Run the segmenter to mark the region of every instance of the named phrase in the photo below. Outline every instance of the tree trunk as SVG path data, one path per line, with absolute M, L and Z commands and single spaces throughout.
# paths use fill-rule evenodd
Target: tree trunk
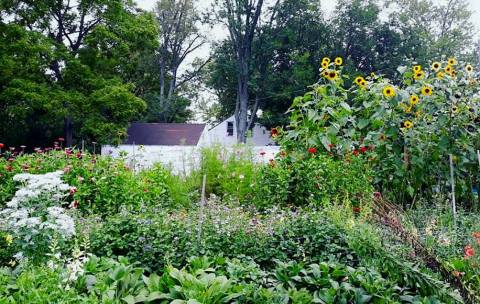
M 248 91 L 248 64 L 246 58 L 241 58 L 239 66 L 238 85 L 238 95 L 239 103 L 237 119 L 237 139 L 238 143 L 246 143 L 247 128 L 248 120 L 248 100 L 249 96 Z

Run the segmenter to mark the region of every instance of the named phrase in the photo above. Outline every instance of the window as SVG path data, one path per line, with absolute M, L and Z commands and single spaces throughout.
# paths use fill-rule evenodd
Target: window
M 227 124 L 227 136 L 233 136 L 233 134 L 234 128 L 233 123 L 232 121 L 228 121 Z

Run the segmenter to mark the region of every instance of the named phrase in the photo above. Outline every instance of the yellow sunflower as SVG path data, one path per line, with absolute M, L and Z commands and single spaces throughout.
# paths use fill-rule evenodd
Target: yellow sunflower
M 322 60 L 322 62 L 327 62 L 325 63 L 329 64 L 331 60 L 330 59 L 329 57 L 324 57 Z
M 392 86 L 388 85 L 384 87 L 383 91 L 383 95 L 387 98 L 391 98 L 395 96 L 396 94 L 395 90 Z
M 322 76 L 326 78 L 328 77 L 328 72 L 329 71 L 325 70 L 322 72 Z
M 443 79 L 444 77 L 444 73 L 440 71 L 440 72 L 437 73 L 437 79 Z
M 416 73 L 420 72 L 421 70 L 422 72 L 422 68 L 421 65 L 416 65 L 413 67 L 413 71 Z
M 406 120 L 403 124 L 403 126 L 407 129 L 409 129 L 413 127 L 413 123 L 409 120 Z
M 343 64 L 343 59 L 340 57 L 336 57 L 334 60 L 335 65 L 339 66 Z
M 457 60 L 454 58 L 449 58 L 448 60 L 448 64 L 451 65 L 456 65 L 457 64 Z
M 364 79 L 362 76 L 357 76 L 354 81 L 356 84 L 361 85 L 361 82 L 365 80 Z
M 467 73 L 471 73 L 473 72 L 473 68 L 472 65 L 469 64 L 465 66 L 465 69 Z
M 441 68 L 441 63 L 439 62 L 433 62 L 431 67 L 433 71 L 434 70 L 436 72 L 438 72 Z
M 367 84 L 366 80 L 362 80 L 360 84 L 360 86 L 364 88 L 365 86 L 366 88 Z
M 328 79 L 332 81 L 336 80 L 338 76 L 338 73 L 336 71 L 330 70 L 332 71 L 328 71 L 327 76 Z
M 418 104 L 420 99 L 419 98 L 417 95 L 413 95 L 411 96 L 409 101 L 412 106 L 414 106 Z
M 451 74 L 453 70 L 453 69 L 452 65 L 448 64 L 445 68 L 445 72 L 448 74 Z
M 321 66 L 324 70 L 325 69 L 328 68 L 329 64 L 328 62 L 324 61 L 322 61 Z
M 424 72 L 420 70 L 421 71 L 416 72 L 414 75 L 414 79 L 417 80 L 422 79 L 424 76 Z
M 455 106 L 452 106 L 452 113 L 458 113 L 458 109 L 459 110 L 457 106 L 453 105 Z
M 433 91 L 431 87 L 427 86 L 423 86 L 421 90 L 422 95 L 427 96 L 428 96 L 432 95 Z

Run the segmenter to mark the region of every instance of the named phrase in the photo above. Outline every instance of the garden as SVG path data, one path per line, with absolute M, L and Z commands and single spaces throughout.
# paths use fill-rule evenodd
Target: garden
M 127 166 L 125 157 L 100 156 L 86 149 L 64 147 L 63 139 L 30 152 L 28 147 L 7 147 L 0 143 L 0 303 L 387 303 L 480 303 L 480 115 L 480 99 L 477 73 L 470 64 L 444 57 L 432 62 L 415 62 L 397 69 L 397 79 L 388 79 L 380 74 L 350 75 L 344 74 L 342 57 L 325 58 L 321 62 L 319 81 L 308 88 L 306 93 L 294 99 L 288 113 L 289 125 L 271 129 L 271 134 L 282 150 L 266 164 L 255 164 L 248 149 L 240 147 L 228 152 L 221 146 L 205 147 L 197 170 L 185 176 L 172 174 L 168 167 L 158 165 L 138 171 Z

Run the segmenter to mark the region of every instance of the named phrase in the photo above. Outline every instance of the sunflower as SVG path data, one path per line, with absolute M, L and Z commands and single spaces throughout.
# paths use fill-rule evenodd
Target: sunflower
M 420 99 L 419 98 L 417 95 L 413 95 L 411 96 L 409 101 L 412 106 L 414 106 L 418 104 Z
M 423 86 L 421 90 L 422 95 L 427 96 L 428 96 L 432 95 L 433 91 L 431 87 L 427 86 Z
M 413 67 L 413 71 L 416 73 L 420 72 L 421 70 L 422 72 L 422 68 L 421 65 L 416 65 Z
M 443 79 L 445 74 L 444 73 L 440 71 L 440 72 L 437 73 L 437 79 Z
M 332 70 L 330 71 L 328 71 L 327 76 L 328 79 L 332 81 L 336 80 L 338 76 L 337 72 Z
M 448 60 L 448 64 L 451 65 L 456 65 L 457 64 L 457 60 L 454 58 L 449 58 Z
M 469 64 L 465 66 L 465 69 L 467 73 L 471 73 L 473 72 L 473 68 L 472 65 Z
M 421 71 L 416 72 L 414 75 L 414 79 L 417 80 L 422 79 L 424 76 L 424 72 L 420 70 Z
M 331 60 L 330 59 L 329 57 L 325 57 L 322 59 L 322 63 L 325 62 L 328 64 L 329 64 Z
M 340 57 L 336 57 L 334 60 L 335 65 L 339 66 L 343 64 L 343 59 Z
M 416 119 L 417 118 L 418 118 L 422 115 L 422 111 L 419 110 L 415 112 Z
M 433 71 L 434 70 L 436 72 L 438 72 L 439 71 L 441 67 L 441 63 L 437 62 L 433 62 L 431 67 Z
M 373 72 L 371 72 L 370 77 L 372 78 L 376 78 L 376 74 Z
M 453 70 L 452 64 L 451 66 L 450 64 L 445 67 L 445 71 L 447 74 L 451 74 Z
M 409 129 L 413 127 L 413 123 L 411 121 L 407 120 L 403 123 L 403 126 L 407 129 Z
M 457 106 L 454 105 L 454 107 L 453 105 L 451 111 L 452 109 L 452 113 L 458 113 L 458 109 L 459 110 Z
M 325 69 L 328 68 L 329 64 L 328 62 L 324 61 L 322 61 L 321 66 L 324 70 Z
M 383 95 L 387 98 L 391 98 L 395 96 L 396 94 L 395 90 L 392 86 L 388 85 L 383 89 Z
M 364 80 L 362 80 L 360 84 L 361 87 L 366 87 L 367 86 L 367 82 Z
M 322 72 L 322 76 L 326 78 L 328 77 L 328 72 L 329 71 L 325 70 Z
M 357 76 L 354 81 L 357 85 L 361 85 L 362 81 L 366 81 L 365 80 L 362 76 Z

